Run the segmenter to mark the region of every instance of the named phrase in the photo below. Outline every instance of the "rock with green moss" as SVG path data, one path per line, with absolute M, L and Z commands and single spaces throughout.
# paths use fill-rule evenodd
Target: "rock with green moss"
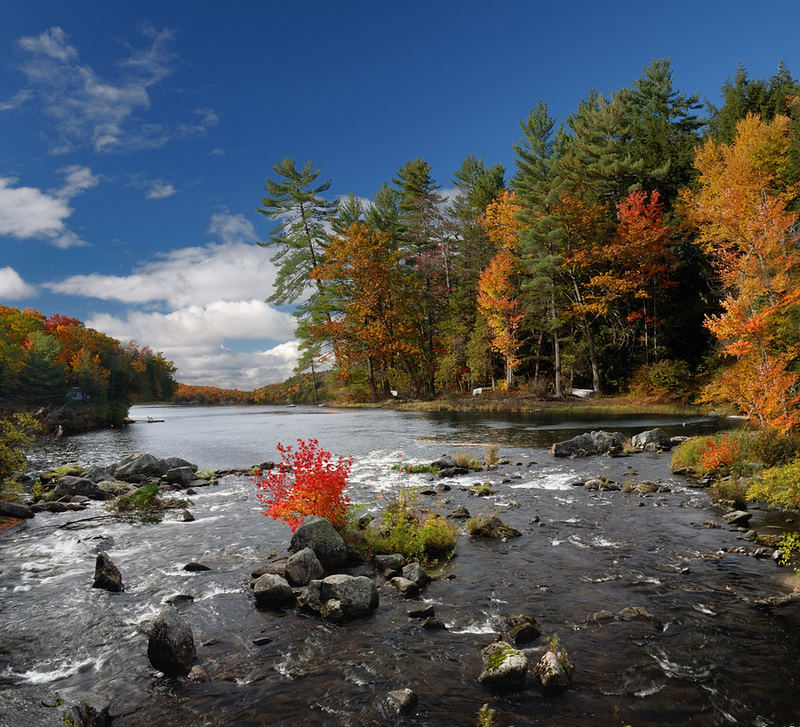
M 499 640 L 483 649 L 482 654 L 484 660 L 483 669 L 478 678 L 485 685 L 492 689 L 500 691 L 517 691 L 523 688 L 528 668 L 528 660 L 524 653 L 516 649 L 507 642 Z

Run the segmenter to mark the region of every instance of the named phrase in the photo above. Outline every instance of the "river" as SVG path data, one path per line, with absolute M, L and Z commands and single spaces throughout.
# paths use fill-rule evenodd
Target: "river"
M 424 498 L 425 505 L 448 513 L 463 503 L 472 513 L 495 512 L 524 535 L 506 542 L 458 540 L 457 553 L 420 597 L 448 627 L 445 631 L 426 631 L 406 613 L 412 605 L 379 579 L 380 605 L 371 617 L 339 626 L 290 610 L 280 613 L 256 610 L 249 586 L 250 572 L 287 548 L 289 529 L 262 516 L 252 481 L 232 475 L 192 496 L 195 522 L 184 522 L 170 512 L 158 524 L 111 518 L 101 502 L 82 512 L 44 514 L 0 534 L 0 685 L 42 685 L 61 692 L 93 692 L 110 701 L 115 726 L 276 725 L 473 725 L 484 702 L 496 710 L 495 725 L 753 725 L 782 727 L 800 720 L 799 667 L 800 614 L 794 606 L 765 613 L 745 601 L 789 590 L 790 573 L 735 549 L 755 549 L 708 504 L 707 495 L 669 472 L 669 454 L 642 453 L 625 458 L 553 459 L 546 447 L 588 429 L 620 430 L 630 435 L 659 425 L 671 434 L 690 434 L 717 429 L 721 422 L 704 418 L 555 416 L 545 412 L 496 416 L 301 407 L 136 407 L 130 411 L 137 424 L 55 440 L 30 455 L 33 469 L 64 463 L 109 464 L 130 449 L 189 459 L 203 470 L 251 466 L 276 457 L 275 444 L 313 436 L 334 453 L 355 457 L 349 496 L 375 512 L 377 494 L 400 487 L 429 485 L 428 476 L 399 474 L 391 464 L 428 462 L 442 454 L 462 452 L 481 460 L 491 443 L 513 464 L 451 480 L 452 490 Z M 518 612 L 534 616 L 546 634 L 556 633 L 576 666 L 573 688 L 558 696 L 544 696 L 531 676 L 523 693 L 497 696 L 480 686 L 481 649 L 500 633 L 504 616 Z M 193 630 L 200 662 L 211 678 L 205 684 L 164 678 L 149 665 L 144 630 L 170 598 L 191 595 L 178 606 Z M 623 480 L 658 480 L 672 488 L 670 493 L 643 496 L 621 492 L 588 492 L 572 483 L 593 474 Z M 97 551 L 106 550 L 122 572 L 126 592 L 115 594 L 90 588 Z M 659 619 L 586 626 L 586 616 L 603 608 L 616 613 L 627 606 L 641 606 Z M 412 715 L 397 717 L 384 706 L 387 692 L 409 686 L 420 698 Z M 786 518 L 754 508 L 751 526 L 760 532 L 779 532 Z M 490 481 L 497 493 L 487 498 L 472 496 L 466 486 Z M 202 573 L 182 570 L 192 560 L 211 567 Z

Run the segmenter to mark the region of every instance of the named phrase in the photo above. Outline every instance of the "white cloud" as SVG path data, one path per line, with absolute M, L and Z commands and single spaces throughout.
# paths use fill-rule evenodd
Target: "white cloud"
M 212 109 L 194 109 L 190 122 L 176 124 L 171 128 L 141 118 L 151 107 L 150 89 L 169 75 L 177 61 L 171 49 L 172 33 L 168 30 L 157 30 L 149 25 L 144 27 L 145 45 L 139 49 L 128 48 L 128 55 L 101 74 L 80 60 L 78 50 L 68 43 L 66 33 L 56 26 L 36 36 L 23 37 L 17 43 L 26 55 L 21 68 L 27 79 L 27 86 L 0 106 L 0 110 L 10 110 L 33 98 L 45 115 L 55 122 L 51 141 L 53 153 L 65 153 L 77 146 L 89 144 L 98 152 L 161 147 L 172 138 L 202 135 L 220 120 Z
M 218 301 L 205 305 L 192 305 L 166 314 L 160 313 L 130 312 L 124 318 L 103 314 L 96 315 L 85 322 L 88 326 L 121 340 L 132 340 L 162 352 L 176 364 L 178 381 L 249 390 L 287 378 L 292 372 L 297 356 L 297 342 L 290 340 L 265 351 L 247 352 L 233 352 L 224 345 L 227 340 L 284 340 L 292 337 L 295 322 L 292 316 L 280 312 L 261 300 Z
M 100 178 L 91 171 L 88 167 L 77 165 L 72 165 L 59 170 L 66 175 L 63 187 L 56 192 L 56 196 L 68 200 L 87 190 L 96 186 L 99 184 Z
M 64 220 L 69 217 L 72 211 L 65 199 L 53 196 L 33 187 L 16 187 L 16 178 L 0 178 L 0 235 L 26 239 L 36 237 L 55 237 L 65 230 Z
M 16 271 L 10 267 L 0 268 L 0 299 L 20 299 L 36 295 L 36 289 L 32 286 L 26 283 Z
M 231 214 L 227 212 L 212 215 L 211 221 L 207 230 L 208 234 L 219 236 L 223 243 L 230 244 L 238 241 L 247 242 L 254 242 L 258 240 L 253 224 L 241 214 Z
M 145 194 L 146 198 L 151 200 L 156 199 L 163 199 L 171 196 L 177 193 L 177 189 L 170 183 L 163 180 L 158 179 L 148 182 L 149 188 Z
M 61 281 L 45 283 L 45 287 L 54 292 L 137 304 L 163 302 L 173 310 L 195 304 L 203 305 L 217 301 L 233 301 L 254 298 L 263 298 L 268 295 L 276 272 L 266 251 L 255 245 L 238 242 L 229 242 L 220 244 L 213 243 L 205 246 L 183 248 L 169 252 L 157 260 L 143 264 L 126 276 L 114 276 L 94 274 L 72 276 Z
M 36 187 L 17 186 L 18 179 L 7 177 L 0 177 L 0 235 L 24 239 L 34 238 L 47 240 L 56 247 L 64 249 L 88 244 L 75 233 L 66 228 L 65 220 L 74 212 L 67 202 L 74 197 L 99 183 L 99 177 L 93 174 L 88 167 L 73 165 L 60 170 L 65 176 L 64 184 L 59 188 L 51 192 L 44 192 Z

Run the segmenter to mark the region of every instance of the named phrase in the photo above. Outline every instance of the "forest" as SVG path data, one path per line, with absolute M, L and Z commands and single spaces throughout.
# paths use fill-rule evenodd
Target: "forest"
M 783 62 L 769 79 L 750 78 L 743 66 L 722 86 L 720 107 L 675 89 L 670 60 L 653 61 L 631 85 L 608 95 L 592 90 L 560 127 L 540 100 L 521 122 L 512 171 L 468 154 L 452 179 L 456 193 L 444 196 L 428 162 L 418 158 L 407 162 L 366 201 L 352 194 L 333 202 L 324 197 L 330 185 L 310 161 L 299 167 L 290 157 L 274 165 L 258 211 L 276 223 L 266 245 L 279 271 L 270 302 L 295 305 L 301 356 L 297 372 L 326 367 L 349 398 L 380 400 L 397 390 L 424 399 L 489 387 L 560 399 L 575 387 L 608 394 L 629 389 L 732 406 L 764 427 L 786 431 L 798 423 L 798 214 L 800 199 L 800 86 Z
M 37 311 L 0 306 L 0 402 L 4 410 L 22 410 L 48 409 L 58 413 L 59 420 L 69 421 L 73 428 L 82 429 L 87 427 L 121 423 L 127 415 L 129 406 L 135 401 L 164 401 L 173 398 L 175 366 L 160 354 L 130 342 L 123 344 L 115 339 L 86 326 L 79 320 L 59 314 L 46 317 Z

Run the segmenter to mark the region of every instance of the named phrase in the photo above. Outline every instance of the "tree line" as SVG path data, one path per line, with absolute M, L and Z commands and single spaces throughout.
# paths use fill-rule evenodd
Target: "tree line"
M 796 424 L 798 352 L 798 204 L 800 176 L 800 86 L 783 62 L 769 80 L 753 79 L 741 66 L 723 86 L 719 108 L 675 89 L 669 59 L 651 62 L 631 85 L 607 96 L 592 90 L 560 126 L 540 100 L 521 123 L 512 172 L 469 154 L 451 179 L 456 193 L 445 199 L 427 161 L 417 158 L 406 163 L 366 202 L 352 194 L 332 202 L 324 196 L 331 186 L 310 161 L 301 167 L 288 158 L 274 165 L 259 211 L 277 224 L 266 242 L 279 271 L 270 302 L 295 305 L 301 354 L 298 372 L 320 364 L 333 368 L 341 384 L 376 400 L 397 389 L 422 398 L 489 385 L 560 397 L 575 386 L 607 393 L 622 390 L 634 381 L 680 387 L 701 380 L 706 401 L 728 401 L 763 425 L 786 429 Z
M 164 401 L 172 398 L 176 384 L 174 378 L 175 368 L 172 362 L 145 346 L 140 348 L 133 342 L 121 343 L 115 339 L 86 326 L 78 319 L 58 314 L 46 316 L 35 310 L 0 306 L 0 401 L 4 409 L 30 409 L 42 407 L 63 407 L 80 408 L 94 424 L 114 423 L 123 420 L 132 401 Z

